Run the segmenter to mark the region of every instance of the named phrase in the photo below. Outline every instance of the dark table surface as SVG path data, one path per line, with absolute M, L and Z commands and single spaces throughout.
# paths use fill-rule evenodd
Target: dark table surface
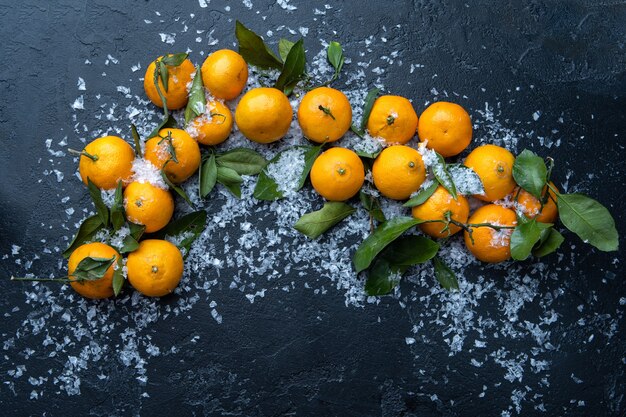
M 0 118 L 0 187 L 1 362 L 0 402 L 3 415 L 198 415 L 272 416 L 293 415 L 390 416 L 625 415 L 626 369 L 624 254 L 602 253 L 582 244 L 571 232 L 559 254 L 543 260 L 487 268 L 476 263 L 457 266 L 462 291 L 451 295 L 438 287 L 428 266 L 413 272 L 394 296 L 366 300 L 349 270 L 351 252 L 360 239 L 340 231 L 311 245 L 280 221 L 279 209 L 293 203 L 236 202 L 221 189 L 204 206 L 209 213 L 211 236 L 195 254 L 206 253 L 211 264 L 193 261 L 176 295 L 152 301 L 126 290 L 121 299 L 93 302 L 80 299 L 67 287 L 10 283 L 9 276 L 31 273 L 43 276 L 62 273 L 61 251 L 90 204 L 86 191 L 75 176 L 76 162 L 62 152 L 110 128 L 128 137 L 129 119 L 147 126 L 156 121 L 154 107 L 144 102 L 141 78 L 148 62 L 161 53 L 190 50 L 193 61 L 200 64 L 210 50 L 235 47 L 234 24 L 236 18 L 263 35 L 274 47 L 280 37 L 304 37 L 310 64 L 323 47 L 321 41 L 340 40 L 349 60 L 337 87 L 355 92 L 376 85 L 412 99 L 419 113 L 430 100 L 445 99 L 461 103 L 475 120 L 475 142 L 497 142 L 518 151 L 526 147 L 556 159 L 555 179 L 560 187 L 589 194 L 607 206 L 624 233 L 626 66 L 626 4 L 621 2 L 457 1 L 358 2 L 260 1 L 66 1 L 53 2 L 0 0 L 2 46 Z M 300 207 L 304 210 L 320 204 L 308 190 Z M 241 204 L 249 213 L 227 216 Z M 249 230 L 262 232 L 256 245 Z M 335 254 L 333 238 L 344 252 Z M 249 194 L 253 182 L 243 188 Z

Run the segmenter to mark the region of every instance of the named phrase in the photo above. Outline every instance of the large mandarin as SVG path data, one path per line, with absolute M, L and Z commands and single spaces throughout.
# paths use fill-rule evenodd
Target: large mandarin
M 374 162 L 372 169 L 372 175 L 375 187 L 386 197 L 397 200 L 403 200 L 409 198 L 411 194 L 417 191 L 425 180 L 426 172 L 422 158 L 418 151 L 407 146 L 401 145 L 393 145 L 383 150 Z
M 270 143 L 279 140 L 287 134 L 293 117 L 293 111 L 290 102 L 283 92 L 274 88 L 261 87 L 250 90 L 242 97 L 237 106 L 235 113 L 235 120 L 238 127 L 242 134 L 252 141 L 260 143 Z

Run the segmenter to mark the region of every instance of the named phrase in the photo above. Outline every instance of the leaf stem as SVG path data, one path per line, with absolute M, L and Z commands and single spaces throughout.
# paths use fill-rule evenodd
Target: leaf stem
M 84 156 L 90 158 L 92 161 L 96 161 L 100 158 L 96 155 L 93 155 L 83 150 L 84 151 L 79 151 L 74 149 L 68 148 L 68 152 L 71 154 L 78 156 Z

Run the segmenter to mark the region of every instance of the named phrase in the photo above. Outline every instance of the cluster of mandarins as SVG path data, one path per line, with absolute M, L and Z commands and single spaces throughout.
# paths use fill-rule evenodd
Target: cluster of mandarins
M 208 99 L 204 113 L 190 120 L 185 129 L 165 128 L 146 141 L 142 158 L 157 170 L 162 170 L 174 185 L 183 182 L 198 170 L 202 158 L 199 145 L 216 146 L 228 138 L 235 122 L 244 136 L 257 143 L 272 143 L 286 135 L 293 119 L 293 111 L 287 96 L 278 89 L 261 87 L 248 90 L 237 104 L 234 118 L 224 101 L 238 98 L 248 82 L 248 66 L 242 56 L 232 50 L 220 50 L 208 55 L 201 68 L 202 81 Z M 476 147 L 463 162 L 481 178 L 485 193 L 474 197 L 490 204 L 482 205 L 471 215 L 468 199 L 460 195 L 456 199 L 441 185 L 423 204 L 413 208 L 413 217 L 428 221 L 419 226 L 424 233 L 436 238 L 446 237 L 465 229 L 465 241 L 469 250 L 481 261 L 499 262 L 510 258 L 510 229 L 497 230 L 479 225 L 512 226 L 516 224 L 516 213 L 505 205 L 493 203 L 507 198 L 528 216 L 542 222 L 553 222 L 558 214 L 553 194 L 543 203 L 516 185 L 511 173 L 515 157 L 506 149 L 492 144 Z M 374 185 L 383 196 L 396 200 L 406 200 L 418 191 L 427 177 L 427 170 L 422 156 L 424 148 L 436 151 L 445 158 L 456 156 L 468 147 L 472 138 L 472 124 L 468 113 L 459 105 L 447 102 L 437 102 L 427 107 L 419 118 L 409 100 L 399 96 L 385 95 L 375 99 L 367 123 L 367 132 L 386 146 L 373 162 L 371 172 Z M 167 187 L 133 176 L 133 165 L 139 157 L 124 139 L 107 135 L 89 143 L 80 154 L 79 171 L 84 182 L 90 181 L 103 190 L 115 188 L 121 179 L 124 189 L 124 211 L 128 221 L 144 226 L 147 233 L 156 232 L 167 225 L 174 213 L 174 201 Z M 139 248 L 127 256 L 127 280 L 144 295 L 161 296 L 173 291 L 183 274 L 183 259 L 177 247 L 164 240 L 147 239 L 140 242 Z M 330 143 L 340 140 L 352 126 L 352 110 L 348 99 L 341 91 L 325 86 L 309 90 L 302 98 L 297 113 L 297 120 L 306 138 L 317 143 Z M 334 146 L 322 153 L 313 164 L 310 177 L 314 189 L 328 201 L 344 201 L 356 195 L 364 184 L 365 168 L 360 157 L 350 149 Z M 144 80 L 145 95 L 157 106 L 172 109 L 181 109 L 187 105 L 196 68 L 188 58 L 177 65 L 166 65 L 167 86 L 154 73 L 163 56 L 148 65 Z M 110 269 L 101 280 L 72 282 L 72 286 L 85 297 L 100 298 L 112 296 Z M 70 278 L 77 264 L 87 256 L 120 256 L 115 249 L 103 243 L 90 243 L 76 249 L 69 259 Z M 421 143 L 422 153 L 407 144 L 417 135 Z M 461 225 L 473 226 L 472 235 Z

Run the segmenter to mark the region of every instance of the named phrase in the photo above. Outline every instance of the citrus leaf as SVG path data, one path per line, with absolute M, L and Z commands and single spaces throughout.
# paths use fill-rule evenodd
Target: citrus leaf
M 268 69 L 270 68 L 281 69 L 284 65 L 266 45 L 261 37 L 246 27 L 240 22 L 236 20 L 236 28 L 235 32 L 239 45 L 239 52 L 246 61 L 247 63 L 263 69 Z
M 278 46 L 279 54 L 284 63 L 288 54 L 291 49 L 295 43 L 286 39 L 282 38 L 280 38 Z
M 437 158 L 437 164 L 431 166 L 432 171 L 434 175 L 437 180 L 452 196 L 454 200 L 458 199 L 456 187 L 448 170 L 444 157 L 435 151 Z
M 196 70 L 190 90 L 188 102 L 184 113 L 185 125 L 189 123 L 190 120 L 205 113 L 206 105 L 206 100 L 202 77 L 201 71 L 199 66 L 196 66 Z
M 615 251 L 618 249 L 619 239 L 614 220 L 609 212 L 605 207 L 595 200 L 582 194 L 558 194 L 557 199 L 557 205 L 560 219 L 565 227 L 576 234 L 586 243 L 588 243 L 602 251 Z
M 388 245 L 410 228 L 424 222 L 421 220 L 408 217 L 397 217 L 383 223 L 369 236 L 363 241 L 355 253 L 353 259 L 356 272 L 358 273 L 368 268 L 376 256 Z
M 168 54 L 161 59 L 161 63 L 162 62 L 166 65 L 175 67 L 180 65 L 187 59 L 188 55 L 188 53 L 176 53 L 174 54 Z
M 101 220 L 102 224 L 106 227 L 109 221 L 109 209 L 103 201 L 101 192 L 99 188 L 88 178 L 88 190 L 97 213 Z
M 410 199 L 402 205 L 405 207 L 413 207 L 418 206 L 422 204 L 428 200 L 436 190 L 440 184 L 436 181 L 432 181 L 432 183 L 426 187 L 419 190 L 415 196 L 410 198 Z
M 180 196 L 193 208 L 194 208 L 194 206 L 184 190 L 173 183 L 167 176 L 163 170 L 161 170 L 161 174 L 163 179 L 170 188 L 172 189 Z
M 533 219 L 527 222 L 524 222 L 515 227 L 510 239 L 510 247 L 511 257 L 515 260 L 526 260 L 530 255 L 533 248 L 541 238 L 542 231 L 551 227 L 553 224 L 541 223 Z
M 326 202 L 322 209 L 303 215 L 294 226 L 295 229 L 307 236 L 313 239 L 318 237 L 333 226 L 356 211 L 357 210 L 349 205 L 342 202 Z
M 221 184 L 225 186 L 230 192 L 238 198 L 241 198 L 241 190 L 240 185 L 243 181 L 240 175 L 233 169 L 222 166 L 217 166 L 217 181 Z
M 556 251 L 564 241 L 564 238 L 562 234 L 553 228 L 549 228 L 544 231 L 547 232 L 547 236 L 533 249 L 532 254 L 537 257 L 542 257 L 552 253 Z
M 217 163 L 221 166 L 233 169 L 240 175 L 254 175 L 259 174 L 268 163 L 264 157 L 254 150 L 245 148 L 236 148 L 217 156 Z
M 283 192 L 279 190 L 278 185 L 274 179 L 267 174 L 267 170 L 272 164 L 276 164 L 280 159 L 284 153 L 297 149 L 301 149 L 304 153 L 304 160 L 303 169 L 299 177 L 295 191 L 300 190 L 305 183 L 312 166 L 315 160 L 321 151 L 323 144 L 315 147 L 309 146 L 297 146 L 289 148 L 281 152 L 274 156 L 259 175 L 254 191 L 253 196 L 259 200 L 271 201 L 283 198 L 284 196 Z
M 455 289 L 458 290 L 459 288 L 458 282 L 455 273 L 442 261 L 438 257 L 434 257 L 433 261 L 435 276 L 442 287 L 447 290 Z
M 145 230 L 145 226 L 143 225 L 136 224 L 128 221 L 128 225 L 130 230 L 130 236 L 133 237 L 137 242 L 141 238 Z
M 380 206 L 378 199 L 370 194 L 360 191 L 359 196 L 362 204 L 365 209 L 372 218 L 378 222 L 382 222 L 386 221 L 384 214 Z
M 456 187 L 457 193 L 464 195 L 485 195 L 484 186 L 478 174 L 471 168 L 461 164 L 448 164 L 447 169 Z
M 123 239 L 122 246 L 120 249 L 120 253 L 125 254 L 125 253 L 129 253 L 135 251 L 139 246 L 138 240 L 133 237 L 133 236 L 129 234 Z
M 183 237 L 177 245 L 180 249 L 185 249 L 185 258 L 188 254 L 192 244 L 202 233 L 206 227 L 207 213 L 203 210 L 198 210 L 200 211 L 193 212 L 179 218 L 171 222 L 163 229 L 156 234 L 156 237 L 162 239 L 168 236 L 174 238 L 178 238 Z
M 166 64 L 162 61 L 164 60 L 160 60 L 159 62 L 158 60 L 158 69 L 159 73 L 165 92 L 168 92 L 169 77 L 169 73 Z
M 148 138 L 151 138 L 157 136 L 160 130 L 166 128 L 179 128 L 178 124 L 175 118 L 171 115 L 167 115 L 155 128 L 148 136 Z
M 120 256 L 117 261 L 117 266 L 114 272 L 112 282 L 113 291 L 115 296 L 117 297 L 121 291 L 124 284 L 125 279 L 123 273 L 123 266 L 122 261 Z
M 373 89 L 369 90 L 366 96 L 364 101 L 363 110 L 360 128 L 360 131 L 363 132 L 365 131 L 371 112 L 372 108 L 377 97 L 380 91 L 377 87 Z
M 133 137 L 135 150 L 135 154 L 136 156 L 141 158 L 142 156 L 141 144 L 141 140 L 136 127 L 134 124 L 131 124 L 131 133 Z
M 364 289 L 368 296 L 376 296 L 385 295 L 391 293 L 395 287 L 399 284 L 402 272 L 401 268 L 390 264 L 386 259 L 379 258 L 375 260 L 372 266 L 368 271 Z
M 119 180 L 117 186 L 114 198 L 114 201 L 110 209 L 110 218 L 113 229 L 115 231 L 119 230 L 125 223 L 124 209 L 123 206 L 123 184 L 121 180 Z
M 327 51 L 327 56 L 328 60 L 335 70 L 333 77 L 333 81 L 337 78 L 344 64 L 345 60 L 342 49 L 341 45 L 335 41 L 331 41 L 328 46 Z
M 287 56 L 281 73 L 275 84 L 275 88 L 285 92 L 286 87 L 298 82 L 304 74 L 306 61 L 303 39 L 299 39 L 291 48 Z M 291 92 L 294 88 L 290 88 Z
M 547 180 L 547 168 L 543 159 L 530 150 L 524 149 L 516 158 L 513 166 L 512 173 L 515 182 L 522 188 L 540 200 L 542 199 L 542 192 Z
M 63 253 L 63 257 L 67 259 L 76 248 L 92 238 L 95 234 L 97 232 L 104 227 L 101 220 L 100 216 L 96 214 L 92 216 L 85 219 L 81 224 L 76 234 L 67 249 Z
M 199 172 L 199 194 L 201 198 L 205 198 L 213 189 L 217 181 L 217 167 L 215 155 L 211 155 L 208 160 L 204 161 L 201 165 Z
M 422 236 L 411 235 L 407 236 L 401 236 L 384 249 L 380 256 L 388 261 L 391 265 L 398 266 L 411 266 L 426 262 L 434 257 L 438 252 L 440 245 L 432 240 Z
M 110 258 L 90 257 L 86 257 L 81 260 L 69 278 L 74 278 L 74 281 L 88 281 L 99 280 L 104 276 L 108 269 L 115 262 L 116 257 L 115 255 Z

